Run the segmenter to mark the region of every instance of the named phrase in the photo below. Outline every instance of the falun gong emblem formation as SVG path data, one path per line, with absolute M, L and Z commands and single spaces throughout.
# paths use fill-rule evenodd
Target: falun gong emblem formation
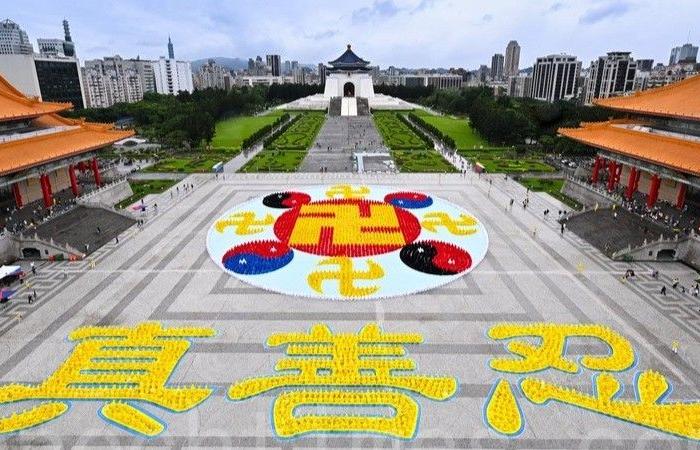
M 208 233 L 207 245 L 210 256 L 223 270 L 252 285 L 281 293 L 316 298 L 347 299 L 392 297 L 424 291 L 453 281 L 473 269 L 486 256 L 488 237 L 484 227 L 476 218 L 459 207 L 441 199 L 423 193 L 385 187 L 358 185 L 335 185 L 283 191 L 256 198 L 239 205 L 215 221 Z

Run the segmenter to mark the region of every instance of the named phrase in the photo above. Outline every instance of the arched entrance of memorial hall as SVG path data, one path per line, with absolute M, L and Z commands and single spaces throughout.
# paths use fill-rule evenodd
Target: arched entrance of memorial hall
M 344 97 L 354 97 L 355 95 L 355 87 L 354 83 L 350 82 L 346 82 L 348 83 L 345 83 L 343 89 L 343 93 Z

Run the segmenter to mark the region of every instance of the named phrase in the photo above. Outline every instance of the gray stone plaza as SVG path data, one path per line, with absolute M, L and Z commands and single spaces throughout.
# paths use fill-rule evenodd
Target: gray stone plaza
M 573 234 L 561 231 L 551 214 L 547 221 L 541 212 L 567 209 L 548 195 L 531 193 L 527 210 L 518 205 L 527 194 L 522 186 L 499 175 L 490 180 L 472 175 L 362 175 L 315 174 L 198 176 L 192 193 L 162 204 L 141 229 L 134 227 L 92 255 L 89 261 L 44 263 L 29 280 L 39 299 L 30 305 L 22 297 L 3 309 L 0 325 L 0 382 L 41 383 L 59 367 L 75 346 L 66 339 L 71 330 L 86 325 L 132 325 L 146 321 L 160 321 L 166 326 L 190 325 L 215 328 L 215 337 L 195 339 L 170 379 L 170 384 L 197 384 L 215 387 L 215 393 L 196 408 L 177 414 L 146 404 L 138 405 L 167 424 L 166 431 L 151 440 L 139 437 L 106 423 L 97 415 L 102 401 L 73 401 L 67 414 L 43 425 L 0 438 L 0 447 L 83 448 L 147 447 L 156 448 L 379 448 L 676 449 L 697 448 L 695 442 L 557 402 L 539 406 L 517 395 L 526 422 L 521 436 L 510 438 L 497 434 L 484 423 L 484 404 L 495 381 L 503 377 L 514 383 L 519 376 L 494 372 L 488 365 L 490 358 L 507 355 L 503 345 L 487 337 L 488 328 L 499 322 L 591 323 L 608 325 L 633 343 L 637 366 L 617 376 L 625 387 L 623 398 L 634 400 L 634 374 L 651 368 L 665 375 L 674 387 L 668 401 L 688 401 L 700 399 L 700 323 L 700 300 L 669 287 L 675 276 L 689 287 L 696 273 L 681 264 L 615 263 Z M 424 192 L 457 204 L 485 224 L 490 243 L 486 257 L 474 271 L 448 285 L 416 295 L 380 300 L 330 301 L 286 296 L 251 287 L 224 273 L 211 261 L 204 241 L 211 225 L 227 210 L 244 201 L 294 187 L 341 184 L 381 185 Z M 282 348 L 266 348 L 265 339 L 273 332 L 304 332 L 321 321 L 337 332 L 356 332 L 367 323 L 376 322 L 388 333 L 421 333 L 423 344 L 406 346 L 407 355 L 417 362 L 416 374 L 455 377 L 460 385 L 456 395 L 444 403 L 417 396 L 421 411 L 415 439 L 405 441 L 376 435 L 312 434 L 291 440 L 280 440 L 273 432 L 271 406 L 277 391 L 238 402 L 227 400 L 227 387 L 247 377 L 273 375 L 275 362 L 285 355 Z M 591 370 L 571 375 L 551 370 L 536 375 L 591 394 Z M 568 347 L 569 356 L 607 353 L 603 345 L 576 338 Z M 3 405 L 3 417 L 28 406 L 20 403 Z M 626 282 L 623 275 L 631 267 L 637 275 Z M 663 283 L 670 288 L 667 296 L 658 294 Z M 678 355 L 672 351 L 672 341 L 679 341 Z M 661 271 L 658 280 L 651 277 L 652 268 Z

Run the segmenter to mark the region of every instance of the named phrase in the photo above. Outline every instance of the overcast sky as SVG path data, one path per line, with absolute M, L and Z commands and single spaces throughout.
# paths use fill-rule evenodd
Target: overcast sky
M 313 63 L 335 59 L 350 42 L 358 55 L 384 68 L 390 65 L 405 67 L 463 67 L 471 69 L 490 62 L 493 53 L 503 53 L 509 40 L 516 39 L 522 47 L 521 68 L 531 65 L 537 56 L 563 52 L 576 55 L 588 65 L 592 58 L 611 50 L 632 51 L 635 58 L 650 58 L 667 63 L 671 47 L 685 43 L 690 31 L 692 43 L 700 42 L 700 0 L 308 0 L 1 0 L 0 13 L 20 24 L 36 48 L 37 37 L 62 37 L 61 20 L 69 19 L 78 55 L 82 60 L 117 54 L 126 57 L 156 58 L 165 54 L 168 35 L 172 36 L 177 58 L 190 60 L 213 56 L 242 57 L 278 53 L 285 59 Z

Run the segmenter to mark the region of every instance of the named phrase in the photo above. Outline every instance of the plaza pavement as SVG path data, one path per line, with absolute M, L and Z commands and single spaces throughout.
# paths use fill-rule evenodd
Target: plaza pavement
M 140 405 L 169 424 L 159 437 L 146 440 L 107 424 L 97 416 L 102 402 L 75 402 L 63 417 L 32 429 L 0 438 L 0 447 L 67 448 L 348 448 L 420 448 L 637 449 L 696 448 L 696 443 L 559 403 L 539 406 L 519 398 L 526 422 L 522 436 L 510 440 L 487 429 L 481 413 L 492 384 L 501 376 L 486 365 L 491 357 L 506 354 L 502 345 L 485 337 L 489 326 L 504 321 L 607 324 L 633 342 L 638 366 L 620 376 L 626 388 L 623 398 L 633 398 L 631 387 L 635 370 L 655 369 L 666 375 L 673 384 L 672 400 L 700 399 L 699 349 L 700 325 L 699 300 L 671 290 L 665 299 L 657 294 L 661 284 L 678 275 L 688 286 L 695 273 L 679 263 L 654 264 L 662 273 L 658 282 L 648 276 L 653 265 L 612 262 L 571 233 L 560 236 L 558 224 L 541 219 L 544 208 L 556 211 L 565 207 L 549 196 L 531 193 L 527 211 L 518 205 L 526 193 L 523 187 L 500 176 L 479 179 L 474 175 L 361 175 L 316 173 L 257 175 L 196 176 L 195 189 L 180 198 L 159 202 L 160 213 L 149 217 L 143 230 L 133 228 L 119 240 L 96 252 L 94 270 L 87 261 L 44 264 L 30 281 L 39 292 L 39 301 L 31 305 L 16 303 L 2 310 L 0 325 L 0 382 L 41 382 L 59 366 L 74 346 L 66 338 L 70 331 L 82 325 L 131 325 L 147 320 L 158 320 L 169 326 L 186 324 L 216 328 L 216 337 L 196 340 L 171 377 L 171 383 L 206 384 L 218 388 L 211 398 L 189 412 L 174 414 L 149 405 Z M 287 188 L 341 183 L 386 185 L 426 192 L 460 205 L 484 223 L 490 238 L 489 254 L 473 272 L 448 285 L 420 294 L 377 301 L 323 301 L 285 296 L 250 287 L 223 273 L 210 259 L 204 242 L 210 225 L 229 208 L 248 199 Z M 302 332 L 321 320 L 337 332 L 356 332 L 367 322 L 376 321 L 388 332 L 419 332 L 425 343 L 407 348 L 408 356 L 416 360 L 419 374 L 457 377 L 460 388 L 453 399 L 441 403 L 419 397 L 421 411 L 418 435 L 410 442 L 368 435 L 313 435 L 289 441 L 277 440 L 270 426 L 272 394 L 258 396 L 239 403 L 226 400 L 226 388 L 246 377 L 272 375 L 275 362 L 284 355 L 280 349 L 265 349 L 264 342 L 272 332 Z M 541 377 L 590 392 L 591 374 L 562 375 L 550 370 Z M 605 351 L 600 346 L 576 339 L 568 349 L 574 355 Z M 620 277 L 630 267 L 637 271 L 637 280 L 623 283 Z M 3 416 L 26 405 L 3 405 Z M 672 340 L 682 343 L 678 356 L 669 350 Z M 510 197 L 516 200 L 512 211 L 505 210 Z

